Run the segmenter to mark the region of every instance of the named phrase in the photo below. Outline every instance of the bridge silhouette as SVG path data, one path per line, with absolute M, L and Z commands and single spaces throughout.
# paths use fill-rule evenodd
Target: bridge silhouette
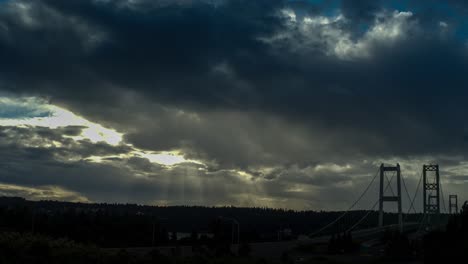
M 402 233 L 416 232 L 421 235 L 430 230 L 440 228 L 443 223 L 441 215 L 441 204 L 446 215 L 447 213 L 443 191 L 442 184 L 440 180 L 439 166 L 437 164 L 423 165 L 417 186 L 412 198 L 409 192 L 402 172 L 399 163 L 394 166 L 381 164 L 377 172 L 364 190 L 351 205 L 348 209 L 331 222 L 309 235 L 312 242 L 326 242 L 330 239 L 332 234 L 341 233 L 345 234 L 352 233 L 353 238 L 370 238 L 375 237 L 387 231 L 398 231 Z M 338 231 L 333 227 L 347 216 L 359 203 L 362 199 L 370 190 L 377 178 L 379 178 L 379 196 L 371 208 L 358 220 L 344 228 L 341 226 Z M 397 203 L 397 209 L 398 223 L 385 225 L 385 221 L 384 203 Z M 422 190 L 423 205 L 420 219 L 416 221 L 406 221 L 410 212 L 418 213 L 415 207 L 415 201 L 420 191 Z M 373 227 L 369 227 L 368 221 L 365 228 L 360 228 L 360 226 L 375 210 L 378 205 L 378 220 Z M 457 213 L 458 209 L 457 195 L 450 195 L 449 202 L 450 213 Z M 402 189 L 405 191 L 409 204 L 407 212 L 403 215 L 402 204 Z M 396 177 L 396 193 L 393 189 L 391 184 Z M 390 189 L 391 195 L 386 195 Z M 334 232 L 330 232 L 333 228 Z

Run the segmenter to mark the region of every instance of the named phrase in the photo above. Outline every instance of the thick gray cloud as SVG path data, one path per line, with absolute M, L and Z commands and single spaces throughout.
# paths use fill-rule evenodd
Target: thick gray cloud
M 199 203 L 251 205 L 249 195 L 259 204 L 305 208 L 343 207 L 367 182 L 381 160 L 401 161 L 409 166 L 434 161 L 446 166 L 450 179 L 460 172 L 467 149 L 466 96 L 468 51 L 464 21 L 421 2 L 409 4 L 399 11 L 384 1 L 341 1 L 338 5 L 300 1 L 124 1 L 99 1 L 21 0 L 0 2 L 0 89 L 16 96 L 40 96 L 89 119 L 124 133 L 124 144 L 114 146 L 69 138 L 82 132 L 80 127 L 53 129 L 8 127 L 1 130 L 4 161 L 11 169 L 0 178 L 4 183 L 31 186 L 58 185 L 93 200 L 131 200 L 144 202 L 197 203 L 197 197 L 204 197 Z M 115 157 L 130 153 L 133 149 L 127 143 L 144 150 L 161 151 L 180 150 L 187 159 L 202 161 L 205 167 L 189 163 L 166 168 L 139 157 Z M 415 189 L 419 167 L 411 167 L 409 185 Z M 444 5 L 462 12 L 463 1 L 450 1 Z M 95 156 L 104 157 L 105 163 L 95 163 L 89 159 Z M 20 167 L 21 162 L 30 162 L 30 168 Z M 461 182 L 449 180 L 454 185 Z

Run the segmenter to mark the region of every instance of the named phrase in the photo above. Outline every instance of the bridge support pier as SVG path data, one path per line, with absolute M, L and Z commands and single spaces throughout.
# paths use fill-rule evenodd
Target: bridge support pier
M 379 206 L 379 227 L 384 227 L 384 213 L 383 208 L 384 202 L 396 202 L 398 205 L 398 223 L 400 232 L 404 231 L 403 230 L 402 203 L 401 194 L 401 176 L 400 165 L 398 164 L 395 166 L 386 166 L 383 164 L 381 164 L 380 169 L 380 183 Z M 386 176 L 385 172 L 392 172 L 396 173 L 397 181 L 397 194 L 392 196 L 386 196 L 384 187 L 386 178 L 390 187 L 391 182 Z

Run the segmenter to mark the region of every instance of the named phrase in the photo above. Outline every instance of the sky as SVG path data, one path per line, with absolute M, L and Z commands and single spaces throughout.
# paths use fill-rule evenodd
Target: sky
M 446 204 L 449 194 L 457 194 L 460 203 L 467 199 L 468 155 L 468 3 L 460 0 L 340 0 L 329 1 L 243 0 L 1 0 L 0 5 L 0 195 L 20 196 L 35 200 L 47 199 L 68 201 L 184 205 L 269 207 L 299 210 L 344 210 L 357 198 L 376 174 L 380 164 L 400 164 L 409 195 L 403 193 L 403 207 L 406 211 L 418 184 L 423 164 L 439 163 Z M 369 209 L 377 199 L 377 181 L 356 208 Z M 421 210 L 422 198 L 418 194 L 415 208 Z

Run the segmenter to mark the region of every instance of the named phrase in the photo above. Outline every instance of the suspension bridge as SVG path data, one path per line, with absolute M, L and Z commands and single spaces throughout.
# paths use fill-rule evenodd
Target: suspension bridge
M 440 179 L 439 167 L 437 164 L 423 165 L 416 188 L 411 196 L 407 186 L 406 181 L 399 164 L 393 165 L 382 164 L 363 191 L 350 206 L 347 210 L 343 212 L 332 221 L 317 230 L 304 239 L 300 240 L 262 243 L 251 243 L 252 254 L 260 257 L 271 258 L 279 257 L 281 253 L 291 250 L 300 245 L 321 244 L 329 243 L 334 235 L 352 234 L 352 239 L 359 242 L 364 247 L 378 249 L 382 246 L 381 239 L 387 232 L 398 232 L 406 234 L 410 240 L 418 239 L 431 230 L 443 228 L 449 214 L 458 214 L 458 196 L 454 194 L 449 195 L 449 212 L 445 206 L 445 202 L 442 183 Z M 379 178 L 378 196 L 370 209 L 362 210 L 363 215 L 355 221 L 348 219 L 355 209 Z M 384 206 L 388 203 L 396 204 L 396 219 L 388 219 L 389 214 L 384 212 Z M 422 196 L 422 210 L 418 212 L 415 206 L 415 202 L 418 195 Z M 408 210 L 403 214 L 403 190 L 408 203 Z M 375 217 L 377 213 L 377 219 L 369 219 L 371 215 Z M 396 184 L 396 190 L 393 189 Z
M 458 214 L 458 200 L 457 195 L 453 194 L 449 195 L 449 212 L 445 205 L 445 201 L 442 183 L 440 179 L 439 166 L 438 164 L 423 165 L 416 189 L 411 197 L 403 174 L 399 164 L 394 165 L 389 165 L 381 164 L 377 172 L 363 191 L 351 205 L 350 207 L 335 219 L 309 235 L 311 239 L 310 241 L 319 243 L 329 241 L 332 235 L 337 234 L 352 234 L 353 238 L 358 239 L 363 241 L 375 239 L 387 231 L 398 231 L 402 233 L 412 234 L 415 237 L 421 236 L 428 231 L 441 228 L 444 225 L 447 214 Z M 379 178 L 379 194 L 375 202 L 371 208 L 367 210 L 361 218 L 353 222 L 348 220 L 344 221 L 362 200 L 374 184 Z M 385 217 L 384 204 L 391 203 L 396 204 L 397 208 L 397 223 L 389 223 Z M 418 213 L 415 207 L 415 200 L 421 192 L 423 204 L 419 219 L 409 221 L 410 214 L 417 215 Z M 375 226 L 369 227 L 369 216 L 373 213 L 375 214 L 378 205 L 378 221 L 376 221 Z M 409 204 L 407 212 L 403 214 L 402 205 L 403 189 Z M 392 187 L 396 184 L 396 190 Z M 363 223 L 367 223 L 363 229 Z

